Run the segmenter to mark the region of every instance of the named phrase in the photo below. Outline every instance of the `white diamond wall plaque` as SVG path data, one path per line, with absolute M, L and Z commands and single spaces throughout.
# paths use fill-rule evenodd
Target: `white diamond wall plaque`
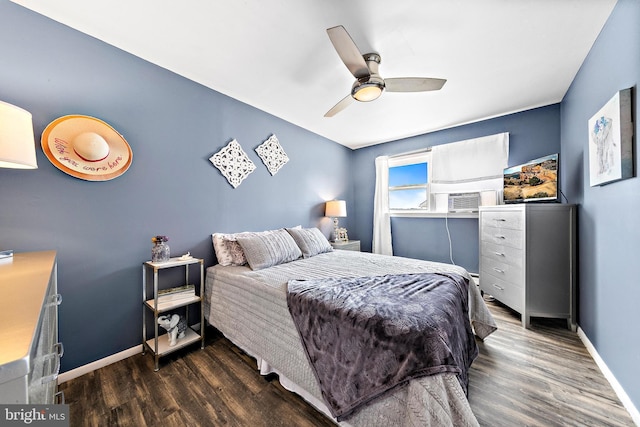
M 273 177 L 289 160 L 287 155 L 281 146 L 276 136 L 272 134 L 270 137 L 255 149 L 255 150 Z
M 234 139 L 212 156 L 209 159 L 214 166 L 219 169 L 222 174 L 234 188 L 237 188 L 248 175 L 255 170 L 255 164 L 249 158 L 237 141 Z

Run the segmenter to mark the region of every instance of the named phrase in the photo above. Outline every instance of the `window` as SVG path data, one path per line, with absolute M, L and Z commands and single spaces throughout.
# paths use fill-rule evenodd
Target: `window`
M 402 155 L 376 157 L 375 162 L 376 177 L 375 182 L 372 251 L 379 254 L 393 255 L 390 216 L 439 216 L 448 211 L 448 194 L 462 192 L 479 192 L 487 190 L 500 194 L 503 184 L 503 169 L 507 166 L 509 147 L 509 133 L 503 133 L 480 138 L 435 146 L 431 149 Z
M 431 156 L 429 152 L 416 155 L 408 156 L 396 159 L 390 159 L 388 172 L 389 174 L 389 207 L 391 211 L 429 211 L 429 201 L 430 197 L 429 190 L 429 165 Z
M 394 216 L 440 213 L 447 213 L 449 193 L 479 193 L 485 191 L 493 191 L 496 196 L 502 195 L 502 171 L 508 160 L 508 132 L 469 140 L 435 146 L 432 149 L 390 157 L 388 161 L 388 212 Z

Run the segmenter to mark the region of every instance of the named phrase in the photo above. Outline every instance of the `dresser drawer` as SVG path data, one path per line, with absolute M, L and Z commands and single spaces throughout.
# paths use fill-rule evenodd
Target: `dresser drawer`
M 481 266 L 481 273 L 487 273 L 508 283 L 514 286 L 520 287 L 524 287 L 524 271 L 521 267 L 512 265 L 482 256 L 480 264 Z
M 524 263 L 524 250 L 515 248 L 486 241 L 481 241 L 481 256 L 484 258 L 490 259 L 522 268 Z
M 483 211 L 481 215 L 482 226 L 494 227 L 502 229 L 524 230 L 524 212 L 518 211 Z
M 514 286 L 509 283 L 494 276 L 492 274 L 481 271 L 480 276 L 480 287 L 485 293 L 489 294 L 506 305 L 519 312 L 522 312 L 524 300 L 524 288 Z
M 481 242 L 487 242 L 502 246 L 505 246 L 518 249 L 524 249 L 524 233 L 522 230 L 508 229 L 502 229 L 494 227 L 482 227 L 481 235 L 480 236 Z

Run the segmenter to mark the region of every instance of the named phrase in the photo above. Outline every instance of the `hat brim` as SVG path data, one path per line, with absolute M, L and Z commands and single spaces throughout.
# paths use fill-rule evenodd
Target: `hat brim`
M 113 128 L 102 120 L 93 117 L 81 115 L 68 115 L 56 119 L 47 126 L 42 134 L 41 143 L 44 153 L 52 164 L 63 172 L 80 179 L 91 181 L 104 181 L 113 179 L 123 174 L 130 166 L 132 162 L 132 151 L 126 140 Z M 101 136 L 109 144 L 109 154 L 103 159 L 96 161 L 90 161 L 83 158 L 74 151 L 72 143 L 75 137 L 86 132 L 93 132 Z

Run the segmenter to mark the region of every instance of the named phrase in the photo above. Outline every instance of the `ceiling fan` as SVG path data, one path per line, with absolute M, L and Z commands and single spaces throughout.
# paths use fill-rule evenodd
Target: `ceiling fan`
M 385 90 L 391 92 L 411 92 L 432 91 L 441 89 L 445 83 L 446 79 L 408 77 L 383 79 L 378 72 L 378 67 L 381 61 L 381 56 L 377 53 L 362 54 L 344 27 L 340 25 L 327 29 L 328 35 L 338 54 L 350 72 L 356 79 L 351 90 L 351 94 L 345 97 L 327 112 L 323 117 L 332 117 L 350 105 L 353 100 L 368 102 L 377 99 Z

